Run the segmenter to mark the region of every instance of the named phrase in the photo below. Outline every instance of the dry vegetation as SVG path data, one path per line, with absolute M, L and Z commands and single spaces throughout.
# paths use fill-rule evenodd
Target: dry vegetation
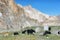
M 35 33 L 34 35 L 21 34 L 21 32 L 19 32 L 19 35 L 16 35 L 14 37 L 13 32 L 12 33 L 8 33 L 8 32 L 7 33 L 2 33 L 0 34 L 0 40 L 60 40 L 60 35 L 52 34 L 47 36 L 42 36 L 42 35 L 39 35 L 39 33 Z M 60 29 L 60 26 L 59 27 L 52 27 L 52 30 L 51 31 L 53 32 L 53 31 L 59 30 Z M 32 29 L 35 29 L 35 28 L 32 28 Z M 27 29 L 29 29 L 28 27 Z M 8 35 L 7 34 L 8 34 Z M 7 35 L 7 36 L 6 35 Z
M 50 34 L 52 35 L 44 36 L 42 36 L 37 34 L 33 35 L 21 34 L 17 35 L 13 36 L 15 35 L 3 36 L 0 35 L 0 40 L 60 40 L 60 36 L 54 35 Z M 47 39 L 47 37 L 48 37 L 48 38 Z

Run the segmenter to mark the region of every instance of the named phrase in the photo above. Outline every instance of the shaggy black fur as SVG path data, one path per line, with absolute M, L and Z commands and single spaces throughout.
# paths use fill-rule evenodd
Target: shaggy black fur
M 19 35 L 19 33 L 18 32 L 14 32 L 14 35 Z
M 27 30 L 22 31 L 22 34 L 25 34 L 27 32 L 28 35 L 31 34 L 35 33 L 35 30 L 31 29 L 27 29 Z
M 58 34 L 60 34 L 60 31 L 58 31 Z
M 25 34 L 27 30 L 23 30 L 25 31 L 22 31 L 22 34 Z
M 49 31 L 45 31 L 43 35 L 51 34 L 51 32 Z

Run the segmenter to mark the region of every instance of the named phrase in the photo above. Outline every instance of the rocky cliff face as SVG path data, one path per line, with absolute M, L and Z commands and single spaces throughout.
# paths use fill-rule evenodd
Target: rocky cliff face
M 19 5 L 14 3 L 14 0 L 0 0 L 0 30 L 20 30 L 22 28 L 26 27 L 30 26 L 28 27 L 35 26 L 41 26 L 46 24 L 50 25 L 54 25 L 54 23 L 57 23 L 58 25 L 58 18 L 55 16 L 50 16 L 43 13 L 39 11 L 34 8 L 33 9 L 30 5 L 28 6 L 22 7 L 24 6 Z
M 1 30 L 6 29 L 16 29 L 17 27 L 17 30 L 20 26 L 19 25 L 20 23 L 18 22 L 20 22 L 20 18 L 19 20 L 21 13 L 22 15 L 24 11 L 23 8 L 22 8 L 15 4 L 13 0 L 0 0 L 0 28 Z M 18 23 L 19 23 L 19 24 L 18 24 Z

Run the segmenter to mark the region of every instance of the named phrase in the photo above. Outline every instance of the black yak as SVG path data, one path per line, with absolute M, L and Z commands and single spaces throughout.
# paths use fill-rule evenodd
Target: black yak
M 19 33 L 18 32 L 14 32 L 14 35 L 19 35 Z
M 45 31 L 43 35 L 51 34 L 51 32 L 49 31 Z
M 28 35 L 31 34 L 35 33 L 35 30 L 31 29 L 27 29 L 27 30 L 22 31 L 22 34 L 25 34 L 27 32 Z
M 35 30 L 31 29 L 28 29 L 27 32 L 28 34 L 32 34 L 35 33 Z
M 45 27 L 45 31 L 44 29 L 45 33 L 44 31 L 43 35 L 51 34 L 50 30 L 51 32 L 51 27 Z M 46 31 L 46 29 L 47 29 L 47 30 Z
M 58 34 L 60 34 L 60 31 L 58 31 Z
M 22 34 L 25 34 L 27 30 L 23 30 L 25 31 L 22 31 Z

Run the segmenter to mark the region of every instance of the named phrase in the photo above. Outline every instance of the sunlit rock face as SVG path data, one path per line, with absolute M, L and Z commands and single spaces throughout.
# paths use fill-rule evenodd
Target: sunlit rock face
M 14 0 L 0 0 L 0 28 L 1 30 L 14 29 L 20 29 L 20 18 L 19 20 L 21 13 L 22 15 L 24 11 L 23 8 L 22 8 L 14 3 Z
M 19 5 L 21 4 L 17 4 L 13 1 L 15 0 L 0 0 L 0 30 L 11 30 L 16 31 L 21 29 L 22 28 L 34 26 L 42 26 L 46 24 L 50 25 L 54 25 L 56 23 L 57 26 L 58 22 L 57 20 L 59 19 L 55 16 L 50 16 L 39 11 L 34 8 L 33 9 L 31 5 L 25 6 Z

